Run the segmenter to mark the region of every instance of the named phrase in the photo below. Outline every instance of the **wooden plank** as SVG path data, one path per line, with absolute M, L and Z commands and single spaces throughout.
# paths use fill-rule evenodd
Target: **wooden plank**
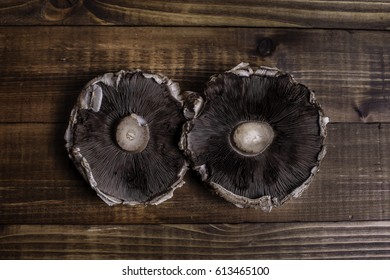
M 330 124 L 327 137 L 328 153 L 323 162 L 321 169 L 310 188 L 298 199 L 291 201 L 267 214 L 255 209 L 239 209 L 213 194 L 201 184 L 198 178 L 190 172 L 186 178 L 187 184 L 175 192 L 174 197 L 158 206 L 139 207 L 119 206 L 109 207 L 103 203 L 82 179 L 68 158 L 64 147 L 62 138 L 65 128 L 65 124 L 0 124 L 0 135 L 1 159 L 0 164 L 0 224 L 16 223 L 51 224 L 129 224 L 152 223 L 229 223 L 254 222 L 323 221 L 376 220 L 388 220 L 390 216 L 390 156 L 389 152 L 390 138 L 390 124 Z
M 246 0 L 238 2 L 233 0 L 221 1 L 192 0 L 188 1 L 164 1 L 160 0 L 150 1 L 97 0 L 79 1 L 37 0 L 27 1 L 23 0 L 15 1 L 7 0 L 0 3 L 0 24 L 5 25 L 119 25 L 144 26 L 146 25 L 161 26 L 228 26 L 265 27 L 333 28 L 352 29 L 388 29 L 390 17 L 390 3 L 383 1 L 324 1 L 280 0 L 264 1 Z
M 287 223 L 243 224 L 221 224 L 199 225 L 180 224 L 115 226 L 94 226 L 84 225 L 80 226 L 17 225 L 9 225 L 0 227 L 0 259 L 371 259 L 390 259 L 390 222 L 344 222 L 342 223 Z
M 275 66 L 293 74 L 295 78 L 317 92 L 317 98 L 332 122 L 390 122 L 390 100 L 387 94 L 390 90 L 390 37 L 388 32 L 383 32 L 279 29 L 205 28 L 141 28 L 109 27 L 105 28 L 81 27 L 76 29 L 69 27 L 40 27 L 28 28 L 2 27 L 0 31 L 0 58 L 2 62 L 0 80 L 0 122 L 66 122 L 73 104 L 83 85 L 92 78 L 102 73 L 129 68 L 140 68 L 148 71 L 161 72 L 179 82 L 183 90 L 202 90 L 210 75 L 230 69 L 241 61 L 247 61 L 256 66 L 262 65 Z M 263 57 L 255 50 L 263 38 L 269 38 L 277 46 L 271 55 Z

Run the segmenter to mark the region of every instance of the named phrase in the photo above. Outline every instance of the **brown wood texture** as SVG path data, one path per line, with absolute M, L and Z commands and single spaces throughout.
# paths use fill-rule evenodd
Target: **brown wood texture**
M 387 32 L 324 30 L 218 28 L 175 28 L 77 27 L 27 27 L 23 28 L 3 27 L 0 31 L 0 57 L 2 64 L 0 79 L 0 122 L 65 122 L 74 103 L 83 85 L 95 76 L 107 72 L 131 68 L 140 68 L 147 71 L 161 72 L 180 83 L 182 90 L 202 90 L 210 75 L 230 69 L 243 60 L 255 66 L 275 66 L 293 74 L 295 78 L 317 92 L 317 98 L 332 122 L 388 122 L 390 118 L 390 101 L 387 93 L 390 89 L 390 37 Z M 263 57 L 255 49 L 264 38 L 270 38 L 276 47 L 271 55 Z
M 300 0 L 246 1 L 160 1 L 54 0 L 8 1 L 0 2 L 0 259 L 123 259 L 127 258 L 160 259 L 310 259 L 314 258 L 341 259 L 390 258 L 390 151 L 390 32 L 390 1 L 306 1 Z M 134 207 L 120 205 L 107 207 L 81 177 L 66 154 L 63 137 L 71 109 L 83 85 L 99 74 L 132 68 L 163 73 L 179 83 L 183 90 L 201 91 L 210 75 L 230 69 L 241 61 L 249 62 L 254 66 L 273 66 L 293 74 L 296 80 L 315 90 L 317 98 L 331 122 L 328 126 L 328 152 L 313 183 L 303 195 L 268 213 L 253 209 L 240 209 L 216 196 L 191 171 L 186 177 L 187 184 L 176 191 L 173 198 L 158 206 Z
M 62 138 L 65 124 L 0 124 L 0 145 L 5 152 L 0 167 L 2 178 L 0 182 L 0 196 L 4 200 L 0 205 L 0 223 L 14 223 L 99 224 L 160 223 L 230 223 L 253 222 L 323 221 L 374 220 L 386 220 L 390 218 L 389 192 L 390 182 L 390 155 L 388 151 L 390 144 L 390 124 L 330 124 L 327 141 L 328 153 L 314 182 L 301 198 L 291 201 L 268 214 L 254 209 L 239 209 L 216 196 L 199 182 L 195 174 L 189 174 L 186 178 L 188 183 L 176 192 L 173 198 L 158 206 L 139 207 L 119 206 L 107 207 L 95 194 L 84 181 L 73 166 L 65 151 Z
M 253 27 L 285 27 L 318 28 L 365 29 L 384 30 L 390 28 L 390 3 L 386 1 L 323 1 L 281 0 L 264 1 L 248 0 L 241 1 L 227 0 L 212 1 L 206 0 L 176 1 L 145 1 L 139 0 L 135 1 L 113 0 L 72 0 L 68 1 L 54 0 L 5 0 L 0 5 L 0 24 L 5 25 L 103 25 L 160 26 L 230 26 Z
M 188 225 L 184 224 L 168 225 L 97 226 L 67 226 L 17 225 L 0 227 L 0 258 L 23 259 L 134 259 L 273 259 L 367 259 L 390 258 L 390 222 L 346 222 L 344 223 L 291 223 L 244 224 L 228 225 L 220 224 Z

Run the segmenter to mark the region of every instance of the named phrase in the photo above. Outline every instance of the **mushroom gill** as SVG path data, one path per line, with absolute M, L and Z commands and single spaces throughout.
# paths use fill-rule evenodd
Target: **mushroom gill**
M 328 120 L 314 97 L 314 93 L 305 86 L 294 81 L 290 75 L 273 68 L 261 67 L 255 71 L 246 63 L 242 63 L 231 70 L 211 77 L 203 94 L 190 93 L 190 98 L 202 106 L 193 106 L 192 118 L 184 126 L 181 142 L 181 148 L 187 156 L 193 168 L 201 175 L 202 179 L 222 197 L 240 207 L 254 207 L 269 211 L 274 207 L 279 206 L 292 197 L 297 197 L 307 188 L 316 172 L 325 153 L 324 139 L 326 135 L 326 124 Z
M 80 172 L 102 199 L 109 205 L 120 203 L 131 204 L 158 204 L 173 196 L 174 190 L 184 184 L 183 177 L 187 169 L 187 162 L 177 146 L 180 136 L 181 127 L 185 121 L 182 108 L 183 103 L 178 85 L 162 75 L 144 73 L 138 69 L 134 71 L 121 71 L 115 74 L 109 73 L 92 80 L 84 87 L 72 112 L 68 128 L 65 135 L 66 145 L 69 155 Z

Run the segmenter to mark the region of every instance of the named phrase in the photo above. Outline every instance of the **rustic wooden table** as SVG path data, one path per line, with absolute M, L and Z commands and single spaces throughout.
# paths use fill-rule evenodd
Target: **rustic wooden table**
M 261 0 L 225 1 L 190 0 L 170 1 L 47 0 L 13 1 L 0 2 L 0 259 L 117 259 L 128 258 L 161 259 L 223 259 L 390 258 L 390 251 L 390 52 L 390 1 L 347 1 Z M 130 68 L 140 68 L 148 71 L 161 72 L 179 82 L 183 90 L 201 90 L 210 75 L 229 69 L 242 61 L 250 62 L 254 66 L 274 66 L 293 74 L 296 79 L 316 91 L 318 100 L 332 121 L 328 126 L 328 153 L 314 182 L 303 196 L 267 213 L 252 209 L 239 209 L 219 198 L 201 184 L 193 173 L 187 175 L 187 185 L 176 191 L 173 198 L 158 206 L 139 207 L 119 206 L 107 207 L 78 173 L 66 154 L 63 137 L 71 109 L 83 85 L 98 74 Z

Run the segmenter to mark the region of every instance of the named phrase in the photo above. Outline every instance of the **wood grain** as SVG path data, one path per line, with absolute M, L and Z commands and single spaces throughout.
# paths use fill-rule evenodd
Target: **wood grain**
M 0 3 L 0 24 L 5 25 L 117 25 L 143 26 L 147 25 L 160 26 L 230 26 L 253 27 L 285 27 L 318 28 L 365 29 L 383 30 L 389 28 L 390 12 L 390 4 L 386 1 L 324 1 L 278 0 L 266 1 L 246 0 L 238 2 L 233 0 L 223 1 L 192 0 L 188 1 L 167 1 L 157 0 L 153 1 L 93 0 L 73 0 L 69 1 L 53 0 L 33 0 L 29 1 L 21 0 L 15 1 L 7 0 Z
M 390 2 L 373 0 L 365 1 L 242 0 L 211 1 L 201 0 L 170 1 L 78 0 L 4 0 L 0 5 L 0 259 L 343 259 L 390 259 L 390 253 L 390 70 Z M 140 68 L 147 71 L 161 72 L 180 83 L 182 90 L 202 91 L 210 75 L 230 69 L 241 61 L 247 61 L 253 65 L 277 67 L 294 75 L 295 79 L 313 89 L 331 123 L 328 127 L 328 153 L 314 182 L 302 196 L 269 213 L 253 209 L 240 209 L 218 197 L 203 185 L 194 173 L 188 172 L 184 186 L 176 191 L 173 198 L 158 206 L 138 207 L 105 205 L 81 177 L 66 154 L 63 137 L 70 111 L 83 85 L 97 75 L 129 68 Z
M 344 222 L 342 223 L 303 223 L 232 224 L 190 225 L 186 224 L 168 225 L 96 226 L 86 226 L 9 225 L 0 227 L 0 259 L 323 259 L 386 259 L 390 258 L 390 222 Z
M 187 184 L 175 192 L 174 197 L 160 205 L 144 207 L 117 206 L 109 207 L 100 200 L 78 173 L 67 156 L 62 139 L 66 124 L 1 124 L 0 129 L 0 147 L 2 147 L 2 161 L 0 161 L 0 224 L 14 223 L 98 224 L 180 223 L 225 223 L 258 222 L 380 220 L 390 219 L 390 155 L 388 151 L 390 144 L 390 124 L 329 124 L 327 143 L 328 153 L 323 162 L 321 169 L 310 188 L 298 199 L 289 202 L 282 207 L 275 209 L 269 214 L 253 209 L 240 209 L 212 194 L 191 172 L 186 178 Z
M 264 65 L 277 67 L 293 74 L 295 78 L 317 92 L 317 98 L 332 122 L 390 122 L 390 102 L 387 93 L 390 89 L 390 37 L 387 32 L 354 32 L 322 30 L 268 29 L 168 28 L 137 28 L 109 27 L 105 28 L 81 27 L 76 29 L 69 27 L 51 27 L 13 28 L 0 28 L 0 57 L 2 64 L 0 79 L 0 122 L 66 122 L 76 98 L 84 84 L 94 77 L 103 73 L 130 68 L 140 68 L 148 71 L 161 72 L 180 83 L 182 90 L 201 91 L 210 75 L 228 70 L 243 60 L 255 66 Z M 256 50 L 258 44 L 264 38 L 270 38 L 277 47 L 270 56 L 262 57 Z

